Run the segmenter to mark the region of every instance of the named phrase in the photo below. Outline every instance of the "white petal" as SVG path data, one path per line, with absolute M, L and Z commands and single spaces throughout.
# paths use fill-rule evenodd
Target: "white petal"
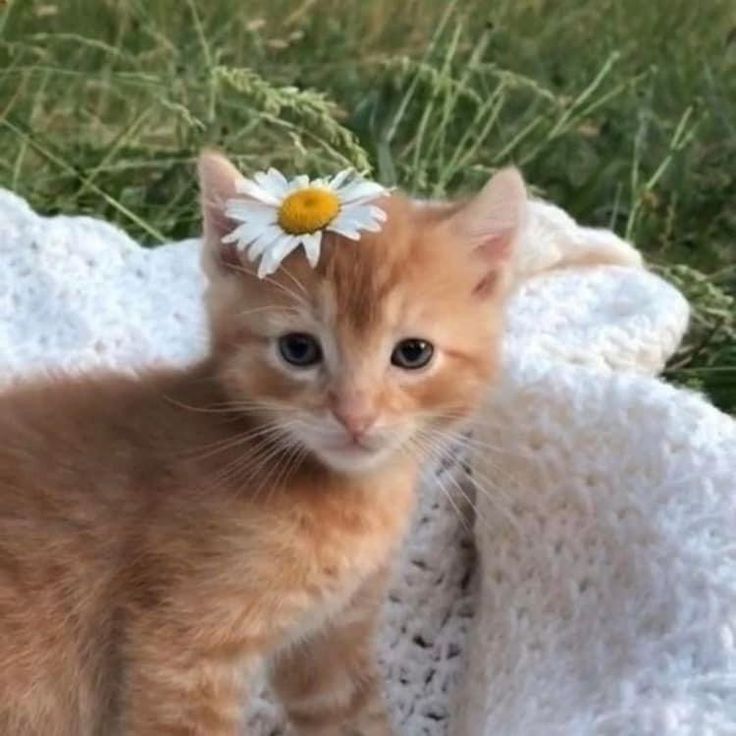
M 371 206 L 364 204 L 356 204 L 354 203 L 343 207 L 340 212 L 339 216 L 349 218 L 360 222 L 371 223 L 376 219 L 371 211 Z
M 277 180 L 282 187 L 286 187 L 288 185 L 288 181 L 284 175 L 280 171 L 273 167 L 269 167 L 268 172 L 267 172 L 271 177 L 273 179 Z
M 277 219 L 273 214 L 269 213 L 267 214 L 262 214 L 249 216 L 247 220 L 244 220 L 244 224 L 249 225 L 254 228 L 260 230 L 270 226 L 277 225 Z
M 243 223 L 221 239 L 222 243 L 236 243 L 238 250 L 243 250 L 250 243 L 258 237 L 263 230 L 262 226 L 254 226 L 249 223 Z
M 263 254 L 258 269 L 258 276 L 262 278 L 275 272 L 285 257 L 290 253 L 299 245 L 299 238 L 284 233 L 281 238 Z
M 265 254 L 261 258 L 257 270 L 257 275 L 259 279 L 263 279 L 264 277 L 269 276 L 274 273 L 278 266 L 278 263 L 275 264 L 267 260 Z
M 338 218 L 325 228 L 326 230 L 335 232 L 345 237 L 356 241 L 360 239 L 360 232 L 346 224 L 341 224 Z
M 249 179 L 241 179 L 236 184 L 236 190 L 240 193 L 244 194 L 266 204 L 277 206 L 280 204 L 280 199 L 260 186 L 255 182 Z
M 276 210 L 273 206 L 252 200 L 248 200 L 242 198 L 227 200 L 225 207 L 225 214 L 230 218 L 248 222 L 252 217 L 260 217 L 266 214 L 276 219 Z
M 273 209 L 268 210 L 256 213 L 249 213 L 242 216 L 233 214 L 228 212 L 228 215 L 237 222 L 241 223 L 237 229 L 241 233 L 245 232 L 243 226 L 254 230 L 256 235 L 265 228 L 277 224 L 277 218 Z
M 315 233 L 303 235 L 301 241 L 307 259 L 311 267 L 315 268 L 319 260 L 321 248 L 322 231 L 316 231 Z
M 372 232 L 380 232 L 387 217 L 385 212 L 377 207 L 364 204 L 352 204 L 344 207 L 341 211 L 336 221 L 336 226 L 350 230 L 364 230 Z
M 353 217 L 348 212 L 341 212 L 338 216 L 328 227 L 333 227 L 348 229 L 358 229 L 362 221 Z
M 270 251 L 270 257 L 278 263 L 282 263 L 284 259 L 300 245 L 300 238 L 297 236 L 286 236 L 276 247 Z
M 359 179 L 344 186 L 338 193 L 342 202 L 346 204 L 363 201 L 375 198 L 386 193 L 387 190 L 382 186 L 374 182 Z
M 292 192 L 309 187 L 310 183 L 309 177 L 305 175 L 298 175 L 292 179 L 289 183 L 289 192 Z
M 279 262 L 268 258 L 268 253 L 264 253 L 261 257 L 257 269 L 257 274 L 260 279 L 271 274 L 278 269 Z M 289 235 L 284 237 L 290 237 Z
M 374 219 L 384 224 L 387 221 L 388 217 L 387 213 L 382 209 L 372 204 L 369 209 Z
M 233 243 L 241 240 L 245 232 L 245 225 L 240 225 L 233 230 L 229 233 L 221 237 L 221 243 Z
M 335 224 L 336 228 L 357 232 L 365 231 L 372 232 L 379 232 L 381 229 L 381 225 L 372 221 L 366 222 L 362 220 L 345 217 Z
M 278 170 L 272 167 L 266 172 L 259 172 L 254 175 L 254 179 L 258 185 L 278 198 L 282 198 L 288 190 L 288 181 Z
M 268 209 L 261 212 L 254 212 L 246 215 L 241 221 L 257 227 L 266 227 L 269 225 L 275 225 L 278 221 L 278 216 L 275 210 L 269 207 Z
M 361 223 L 356 225 L 357 228 L 363 230 L 376 233 L 382 231 L 382 223 L 373 220 Z
M 344 209 L 330 226 L 337 228 L 353 231 L 368 230 L 376 233 L 382 229 L 382 224 L 374 219 L 367 207 L 363 206 L 353 207 Z
M 251 261 L 255 261 L 258 257 L 275 244 L 285 234 L 279 226 L 270 226 L 263 229 L 256 238 L 251 241 L 248 248 L 248 256 Z
M 353 173 L 353 169 L 348 168 L 339 172 L 331 179 L 329 183 L 329 187 L 334 190 L 338 190 L 345 180 Z

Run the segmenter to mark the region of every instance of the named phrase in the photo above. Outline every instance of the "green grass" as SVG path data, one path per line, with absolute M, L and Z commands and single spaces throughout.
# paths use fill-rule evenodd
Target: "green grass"
M 609 226 L 633 240 L 664 275 L 686 291 L 695 306 L 693 329 L 666 372 L 671 379 L 704 389 L 722 408 L 736 410 L 736 6 L 732 0 L 464 0 L 129 0 L 77 0 L 51 1 L 7 0 L 0 12 L 0 185 L 16 190 L 43 212 L 85 212 L 111 219 L 148 243 L 192 235 L 199 228 L 193 163 L 201 146 L 212 143 L 232 153 L 246 171 L 272 164 L 289 171 L 328 172 L 347 163 L 418 193 L 440 196 L 474 189 L 498 166 L 515 161 L 539 194 L 556 201 L 586 223 Z

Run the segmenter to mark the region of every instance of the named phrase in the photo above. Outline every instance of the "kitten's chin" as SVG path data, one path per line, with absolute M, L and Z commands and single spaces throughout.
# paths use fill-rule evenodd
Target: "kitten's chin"
M 411 435 L 411 430 L 407 428 L 401 430 L 393 429 L 389 431 L 375 432 L 359 441 L 353 441 L 343 430 L 331 426 L 323 427 L 313 425 L 299 426 L 297 430 L 292 426 L 289 433 L 295 442 L 310 452 L 313 458 L 326 468 L 340 474 L 355 475 L 379 471 L 393 464 L 400 457 L 406 458 L 406 447 Z
M 361 474 L 373 471 L 388 463 L 397 452 L 396 448 L 387 448 L 373 449 L 351 444 L 338 449 L 321 447 L 312 449 L 313 453 L 321 463 L 330 469 L 343 474 Z

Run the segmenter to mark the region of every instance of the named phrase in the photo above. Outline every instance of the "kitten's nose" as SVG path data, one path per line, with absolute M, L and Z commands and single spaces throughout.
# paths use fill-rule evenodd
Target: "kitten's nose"
M 366 402 L 353 400 L 335 402 L 332 407 L 332 412 L 335 417 L 355 440 L 362 438 L 370 427 L 374 424 L 376 417 L 376 413 L 368 406 Z

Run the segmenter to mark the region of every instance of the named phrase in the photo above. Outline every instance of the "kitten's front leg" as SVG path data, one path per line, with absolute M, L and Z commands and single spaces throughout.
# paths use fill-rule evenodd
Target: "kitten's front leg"
M 151 627 L 151 631 L 138 636 L 130 652 L 123 710 L 121 736 L 242 736 L 241 725 L 245 696 L 244 664 L 248 661 L 241 648 L 223 644 L 216 648 L 208 644 L 198 647 L 191 633 L 173 637 L 165 628 Z M 258 658 L 252 657 L 254 664 Z
M 385 590 L 386 574 L 382 571 L 367 582 L 338 616 L 306 641 L 295 644 L 278 655 L 272 663 L 272 683 L 288 714 L 293 731 L 299 736 L 392 736 L 394 732 L 390 724 L 383 698 L 381 680 L 374 658 L 375 633 Z

